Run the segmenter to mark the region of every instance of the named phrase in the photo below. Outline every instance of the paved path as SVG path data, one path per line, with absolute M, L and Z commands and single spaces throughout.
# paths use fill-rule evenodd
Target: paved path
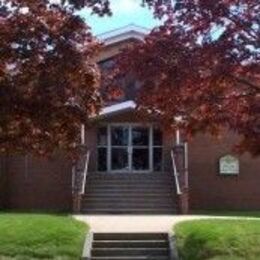
M 221 217 L 198 215 L 192 215 L 170 216 L 172 215 L 149 216 L 121 215 L 123 216 L 117 215 L 73 215 L 78 220 L 85 222 L 89 224 L 93 232 L 111 232 L 115 233 L 126 232 L 168 232 L 172 231 L 173 225 L 179 222 L 187 220 L 203 219 L 208 218 L 237 218 L 235 217 Z

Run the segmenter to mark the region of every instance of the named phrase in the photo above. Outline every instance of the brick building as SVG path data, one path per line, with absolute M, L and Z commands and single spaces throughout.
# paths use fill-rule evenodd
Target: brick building
M 12 156 L 1 158 L 0 165 L 0 207 L 5 209 L 74 211 L 83 213 L 148 214 L 164 214 L 185 213 L 190 209 L 260 210 L 260 158 L 252 158 L 248 153 L 240 156 L 232 154 L 232 147 L 237 137 L 231 132 L 227 132 L 222 140 L 216 140 L 205 133 L 195 136 L 190 142 L 184 142 L 179 133 L 173 133 L 166 129 L 161 128 L 160 123 L 153 118 L 142 119 L 135 109 L 134 98 L 140 86 L 131 78 L 124 81 L 124 93 L 111 103 L 104 107 L 98 116 L 94 118 L 91 126 L 87 129 L 82 128 L 83 146 L 81 160 L 75 164 L 67 159 L 64 155 L 57 153 L 50 159 L 44 159 L 34 158 L 30 155 Z M 99 35 L 104 43 L 104 48 L 98 60 L 102 68 L 109 67 L 114 58 L 125 45 L 138 40 L 142 40 L 147 31 L 134 25 Z

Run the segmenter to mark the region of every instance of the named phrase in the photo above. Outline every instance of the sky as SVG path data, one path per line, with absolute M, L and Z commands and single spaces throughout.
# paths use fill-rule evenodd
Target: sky
M 130 24 L 136 24 L 134 25 L 145 27 L 149 29 L 159 24 L 159 21 L 153 18 L 152 11 L 147 8 L 140 7 L 141 0 L 111 0 L 111 5 L 113 14 L 112 17 L 99 17 L 96 15 L 91 15 L 89 11 L 85 10 L 81 10 L 80 14 L 85 20 L 87 24 L 91 26 L 92 32 L 96 35 L 119 28 L 123 27 Z

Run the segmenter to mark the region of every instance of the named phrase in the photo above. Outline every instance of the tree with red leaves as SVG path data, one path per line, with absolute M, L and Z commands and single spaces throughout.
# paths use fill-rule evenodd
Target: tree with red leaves
M 98 91 L 99 71 L 94 59 L 100 46 L 91 33 L 89 28 L 79 16 L 75 15 L 75 8 L 79 8 L 84 1 L 74 1 L 52 4 L 53 1 L 41 0 L 37 1 L 23 0 L 5 0 L 0 2 L 0 55 L 1 59 L 0 70 L 0 152 L 4 153 L 20 151 L 43 155 L 48 154 L 58 148 L 71 151 L 75 148 L 74 144 L 78 139 L 79 131 L 81 123 L 86 122 L 89 117 L 100 108 L 100 100 Z M 98 14 L 109 12 L 108 6 L 92 0 L 88 7 Z
M 86 24 L 75 12 L 85 7 L 93 11 L 91 12 L 103 16 L 112 14 L 109 0 L 0 0 L 0 55 L 1 59 L 0 70 L 0 153 L 27 152 L 43 155 L 52 153 L 57 148 L 72 151 L 78 139 L 80 124 L 88 122 L 88 118 L 100 108 L 99 83 L 100 73 L 94 58 L 100 46 L 91 33 L 90 29 Z M 165 9 L 158 9 L 165 1 L 140 0 L 140 2 L 149 6 L 150 8 L 156 6 L 156 15 L 161 16 Z
M 258 0 L 218 0 L 214 1 L 202 0 L 195 1 L 191 0 L 184 0 L 180 1 L 169 1 L 166 10 L 162 15 L 167 15 L 164 25 L 151 31 L 144 41 L 133 46 L 122 54 L 119 60 L 120 73 L 130 73 L 143 83 L 137 100 L 140 110 L 145 113 L 153 113 L 158 115 L 166 125 L 182 129 L 186 136 L 192 136 L 201 131 L 206 131 L 218 136 L 223 128 L 229 128 L 241 137 L 240 143 L 236 147 L 244 151 L 249 151 L 255 155 L 260 155 L 260 15 L 260 4 Z M 164 9 L 158 8 L 157 13 Z M 150 1 L 151 5 L 156 1 Z

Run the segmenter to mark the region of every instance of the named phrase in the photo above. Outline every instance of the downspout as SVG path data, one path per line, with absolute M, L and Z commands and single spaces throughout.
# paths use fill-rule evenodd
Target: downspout
M 184 166 L 185 182 L 185 186 L 188 190 L 189 186 L 189 178 L 188 163 L 188 144 L 187 140 L 184 144 Z
M 81 124 L 81 145 L 83 146 L 85 143 L 85 124 Z
M 181 143 L 180 135 L 180 131 L 178 128 L 176 131 L 176 144 L 178 147 Z

